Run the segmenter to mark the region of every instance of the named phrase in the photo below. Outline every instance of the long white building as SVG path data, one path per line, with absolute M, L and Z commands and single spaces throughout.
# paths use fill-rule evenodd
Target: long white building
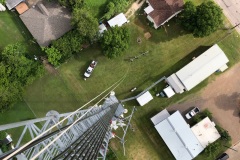
M 228 59 L 227 57 L 220 47 L 216 44 L 210 48 L 191 62 L 177 72 L 173 74 L 169 77 L 167 79 L 168 84 L 171 86 L 176 93 L 180 93 L 184 92 L 184 90 L 188 91 L 195 87 L 196 86 L 201 82 L 207 78 L 212 74 L 218 70 L 223 71 L 228 68 L 226 64 L 230 61 Z

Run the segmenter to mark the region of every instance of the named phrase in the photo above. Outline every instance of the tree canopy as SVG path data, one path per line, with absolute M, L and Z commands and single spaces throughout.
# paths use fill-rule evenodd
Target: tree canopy
M 80 52 L 81 49 L 83 44 L 86 41 L 84 37 L 80 35 L 79 31 L 73 30 L 67 33 L 62 37 L 54 41 L 53 40 L 52 46 L 61 52 L 61 57 L 60 62 L 64 62 L 66 59 L 71 57 L 73 53 L 74 54 Z
M 121 55 L 123 51 L 125 51 L 129 46 L 129 38 L 130 40 L 129 31 L 126 27 L 120 27 L 122 28 L 116 27 L 115 27 L 110 30 L 104 32 L 103 36 L 100 41 L 101 45 L 104 55 L 108 57 L 109 58 L 113 58 Z
M 124 12 L 129 4 L 129 0 L 113 0 L 109 1 L 106 7 L 105 11 L 105 15 L 102 17 L 108 20 L 109 19 L 115 14 L 119 13 Z
M 23 45 L 19 44 L 12 44 L 14 45 L 10 45 L 6 46 L 0 55 L 0 107 L 0 111 L 3 111 L 4 109 L 8 109 L 12 103 L 16 102 L 21 96 L 22 91 L 23 87 L 31 83 L 36 77 L 41 75 L 43 72 L 43 67 L 37 62 L 32 59 L 27 58 L 26 53 L 26 49 Z
M 85 8 L 80 8 L 82 9 L 77 8 L 74 8 L 72 15 L 72 23 L 76 28 L 80 35 L 81 35 L 90 39 L 91 40 L 95 37 L 98 31 L 98 20 L 91 15 L 89 11 Z
M 222 25 L 223 21 L 222 15 L 222 11 L 214 2 L 210 1 L 205 2 L 200 5 L 196 7 L 191 1 L 189 1 L 184 5 L 184 9 L 182 12 L 179 16 L 181 23 L 184 28 L 185 29 L 193 33 L 194 36 L 198 37 L 202 37 L 207 36 L 214 32 Z

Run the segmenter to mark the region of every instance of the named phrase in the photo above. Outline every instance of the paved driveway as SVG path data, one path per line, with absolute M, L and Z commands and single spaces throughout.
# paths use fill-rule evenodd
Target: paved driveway
M 225 15 L 231 23 L 234 27 L 235 26 L 240 23 L 240 0 L 213 0 L 222 8 Z M 237 28 L 236 26 L 236 30 L 240 33 L 240 24 Z
M 219 76 L 211 83 L 206 87 L 203 90 L 200 94 L 194 97 L 189 100 L 182 103 L 173 105 L 168 108 L 169 111 L 176 110 L 180 110 L 184 114 L 188 111 L 190 107 L 194 106 L 198 106 L 202 110 L 207 108 L 213 113 L 214 121 L 228 131 L 231 136 L 233 141 L 233 145 L 237 143 L 240 139 L 240 125 L 239 108 L 238 103 L 240 96 L 240 64 L 238 64 L 226 71 Z M 239 158 L 240 156 L 240 149 L 239 151 Z

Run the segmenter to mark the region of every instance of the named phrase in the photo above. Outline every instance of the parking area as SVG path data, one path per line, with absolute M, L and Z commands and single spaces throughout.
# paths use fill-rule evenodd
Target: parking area
M 202 90 L 200 94 L 195 96 L 189 100 L 179 104 L 175 104 L 167 108 L 169 111 L 180 110 L 184 116 L 189 111 L 192 106 L 196 106 L 203 110 L 207 107 L 213 114 L 214 122 L 220 125 L 229 132 L 232 138 L 232 144 L 235 145 L 239 142 L 240 138 L 240 118 L 239 114 L 240 110 L 239 104 L 240 94 L 240 64 L 237 64 L 230 69 L 223 73 L 219 76 L 206 87 Z M 240 158 L 240 149 L 238 155 Z

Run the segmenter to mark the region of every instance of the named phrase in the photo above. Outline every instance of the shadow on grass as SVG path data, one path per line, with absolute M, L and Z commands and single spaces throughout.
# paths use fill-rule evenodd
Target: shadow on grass
M 159 78 L 160 77 L 165 76 L 167 77 L 176 72 L 185 66 L 192 61 L 194 57 L 196 58 L 211 47 L 212 46 L 200 46 L 188 54 L 179 61 L 172 66 L 168 69 L 162 73 L 155 77 L 154 76 L 154 80 L 158 80 Z

